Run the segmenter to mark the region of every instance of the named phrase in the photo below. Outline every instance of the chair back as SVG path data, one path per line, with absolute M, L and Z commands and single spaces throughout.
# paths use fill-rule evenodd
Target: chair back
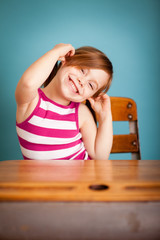
M 137 107 L 135 102 L 133 99 L 124 97 L 110 97 L 111 103 L 112 119 L 117 122 L 122 121 L 127 121 L 129 124 L 129 134 L 114 135 L 113 138 L 113 143 L 111 151 L 111 153 L 131 153 L 131 158 L 134 159 L 140 160 L 141 158 L 140 148 L 139 135 L 138 124 Z M 95 119 L 98 120 L 98 118 L 89 105 L 90 105 L 88 101 L 87 100 L 86 104 L 90 109 Z
M 113 121 L 127 121 L 129 124 L 129 134 L 118 135 L 114 135 L 113 138 L 113 144 L 112 148 L 111 153 L 131 153 L 132 160 L 133 159 L 141 160 L 140 144 L 139 137 L 138 121 L 137 108 L 136 104 L 134 100 L 130 98 L 120 97 L 110 97 L 111 101 L 111 105 L 112 115 Z

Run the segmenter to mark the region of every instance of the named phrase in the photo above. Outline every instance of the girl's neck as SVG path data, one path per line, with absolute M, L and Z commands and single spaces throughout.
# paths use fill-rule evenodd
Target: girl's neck
M 57 103 L 62 105 L 67 106 L 70 104 L 70 101 L 62 97 L 64 96 L 61 96 L 60 91 L 58 85 L 58 83 L 57 85 L 55 80 L 54 82 L 54 78 L 44 89 L 43 87 L 43 91 L 48 98 Z

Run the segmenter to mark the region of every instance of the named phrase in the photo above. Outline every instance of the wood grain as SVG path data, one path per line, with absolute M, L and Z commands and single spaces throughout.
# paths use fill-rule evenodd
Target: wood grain
M 91 160 L 87 161 L 81 160 L 75 160 L 69 161 L 63 160 L 59 161 L 53 160 L 49 161 L 25 160 L 12 160 L 0 162 L 0 200 L 3 201 L 78 201 L 160 201 L 160 160 L 144 160 L 140 161 L 134 160 L 108 160 L 104 161 L 100 160 Z M 104 191 L 102 186 L 108 186 Z M 102 189 L 94 190 L 93 189 L 102 188 Z
M 114 135 L 113 138 L 113 145 L 111 151 L 111 153 L 121 153 L 138 152 L 139 150 L 139 146 L 137 136 L 137 134 L 128 134 L 124 135 Z
M 111 101 L 111 105 L 112 115 L 113 121 L 130 121 L 128 120 L 136 121 L 137 119 L 137 109 L 136 104 L 134 100 L 130 98 L 118 97 L 110 97 Z M 129 119 L 128 116 L 131 115 L 132 117 L 132 119 Z

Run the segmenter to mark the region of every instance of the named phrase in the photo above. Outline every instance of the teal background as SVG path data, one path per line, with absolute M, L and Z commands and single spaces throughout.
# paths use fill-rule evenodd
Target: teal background
M 159 124 L 159 96 L 160 86 L 159 81 L 160 69 L 159 65 L 160 47 L 160 36 L 159 32 L 160 20 L 160 0 L 154 0 L 87 0 L 75 1 L 70 0 L 66 1 L 36 0 L 27 1 L 19 0 L 0 0 L 0 30 L 1 34 L 0 41 L 0 56 L 1 101 L 1 114 L 0 121 L 1 131 L 0 160 L 17 159 L 22 159 L 15 128 L 16 114 L 16 104 L 14 96 L 16 86 L 24 71 L 36 60 L 56 44 L 61 42 L 66 43 L 71 43 L 75 48 L 86 45 L 90 45 L 98 48 L 106 53 L 112 62 L 114 67 L 114 78 L 111 88 L 108 93 L 111 96 L 123 96 L 132 98 L 137 102 L 138 112 L 140 139 L 142 159 L 160 159 L 160 155 L 159 151 L 160 147 L 159 138 L 160 133 Z M 114 133 L 121 133 L 129 131 L 125 123 L 121 123 L 119 128 L 114 122 Z M 113 155 L 110 159 L 120 159 L 119 155 Z M 122 158 L 126 159 L 131 156 L 123 154 Z

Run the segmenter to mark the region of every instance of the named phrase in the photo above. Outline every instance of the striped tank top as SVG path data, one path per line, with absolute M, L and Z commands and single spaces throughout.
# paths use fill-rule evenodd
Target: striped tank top
M 49 160 L 60 160 L 64 159 L 69 160 L 75 159 L 78 160 L 83 159 L 85 160 L 90 159 L 82 141 L 82 136 L 79 130 L 78 117 L 78 110 L 80 103 L 71 102 L 69 106 L 64 106 L 57 103 L 48 98 L 41 89 L 38 89 L 39 96 L 39 100 L 34 110 L 30 116 L 26 120 L 21 123 L 16 123 L 16 129 L 22 153 L 24 159 Z

